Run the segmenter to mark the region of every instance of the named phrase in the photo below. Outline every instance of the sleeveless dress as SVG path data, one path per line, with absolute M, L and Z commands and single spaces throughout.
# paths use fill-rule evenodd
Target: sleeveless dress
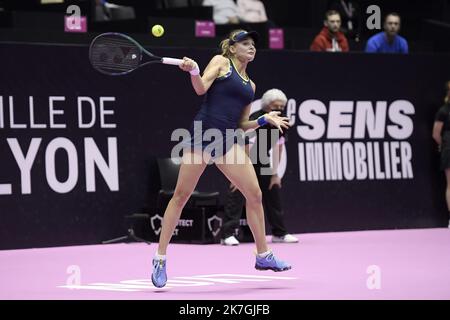
M 244 108 L 252 102 L 254 98 L 254 92 L 249 79 L 245 79 L 239 73 L 230 59 L 230 69 L 227 74 L 216 78 L 206 94 L 203 102 L 199 111 L 195 117 L 189 131 L 191 136 L 189 140 L 183 142 L 183 146 L 205 151 L 211 154 L 212 159 L 217 158 L 223 155 L 231 148 L 233 144 L 244 140 L 243 131 L 237 132 L 238 124 Z

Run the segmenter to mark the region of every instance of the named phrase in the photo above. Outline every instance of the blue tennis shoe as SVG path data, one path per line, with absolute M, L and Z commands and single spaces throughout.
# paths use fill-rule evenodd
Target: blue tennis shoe
M 165 286 L 167 281 L 166 266 L 166 260 L 159 259 L 153 259 L 153 270 L 151 279 L 155 287 L 161 288 Z
M 288 270 L 292 268 L 292 266 L 286 262 L 283 261 L 276 258 L 272 252 L 270 252 L 267 256 L 262 258 L 257 255 L 256 258 L 255 268 L 258 270 L 272 270 L 276 272 L 279 272 Z

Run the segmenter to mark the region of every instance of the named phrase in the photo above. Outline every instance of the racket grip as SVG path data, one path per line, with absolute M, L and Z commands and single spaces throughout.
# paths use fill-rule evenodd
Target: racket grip
M 182 65 L 180 64 L 184 61 L 182 59 L 178 59 L 172 58 L 164 57 L 162 58 L 162 62 L 163 64 L 176 65 Z
M 163 57 L 162 59 L 162 63 L 164 64 L 175 65 L 182 65 L 180 64 L 184 61 L 182 59 L 178 59 L 174 58 Z M 190 71 L 190 74 L 193 75 L 199 75 L 200 71 L 197 65 L 196 68 Z

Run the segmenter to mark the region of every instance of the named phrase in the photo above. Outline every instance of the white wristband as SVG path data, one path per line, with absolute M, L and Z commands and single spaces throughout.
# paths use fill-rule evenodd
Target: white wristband
M 198 65 L 196 65 L 194 69 L 188 72 L 192 75 L 195 76 L 195 75 L 199 75 L 200 71 Z

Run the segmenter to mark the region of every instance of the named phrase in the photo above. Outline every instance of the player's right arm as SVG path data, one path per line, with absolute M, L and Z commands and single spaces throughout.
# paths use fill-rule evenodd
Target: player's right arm
M 192 85 L 197 95 L 204 95 L 208 90 L 214 81 L 219 75 L 221 70 L 226 69 L 228 65 L 228 61 L 226 57 L 219 55 L 215 55 L 211 60 L 205 69 L 202 76 L 198 75 L 191 75 L 191 79 Z M 180 66 L 180 68 L 185 71 L 190 71 L 194 69 L 198 64 L 193 60 L 185 57 L 183 58 L 184 62 Z

